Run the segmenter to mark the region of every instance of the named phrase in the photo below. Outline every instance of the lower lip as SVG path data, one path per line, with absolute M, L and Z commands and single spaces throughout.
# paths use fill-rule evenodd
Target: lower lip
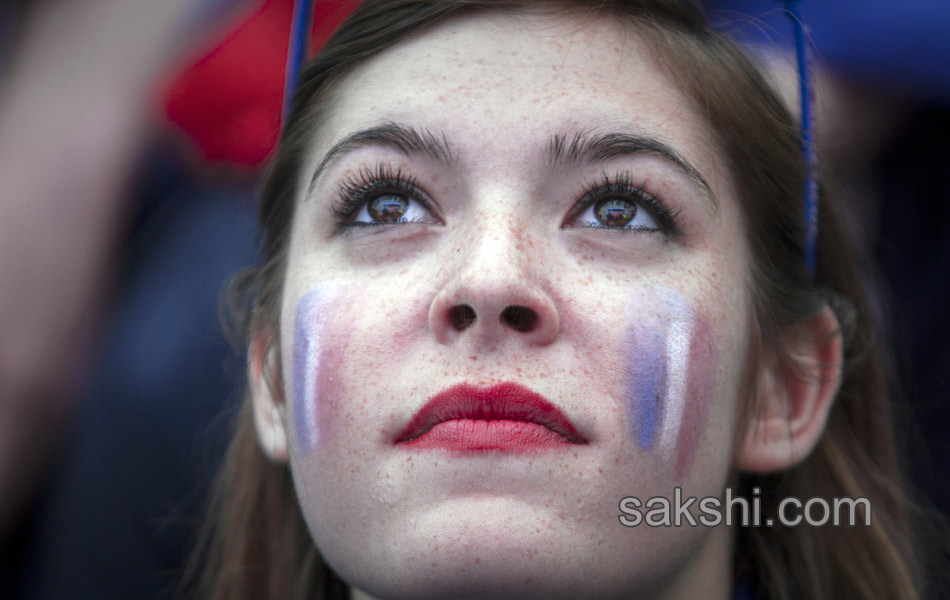
M 494 420 L 466 419 L 453 419 L 437 424 L 424 434 L 410 441 L 402 443 L 405 447 L 421 449 L 442 449 L 455 452 L 475 452 L 492 451 L 512 453 L 540 451 L 560 448 L 571 444 L 566 438 L 542 425 L 526 421 L 500 419 Z

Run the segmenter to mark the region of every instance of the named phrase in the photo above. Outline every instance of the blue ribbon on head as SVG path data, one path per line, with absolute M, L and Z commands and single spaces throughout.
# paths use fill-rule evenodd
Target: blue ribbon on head
M 294 92 L 298 82 L 301 66 L 306 59 L 309 51 L 309 35 L 315 0 L 295 0 L 291 28 L 285 79 L 282 115 L 281 123 L 286 123 L 292 110 Z
M 799 82 L 799 89 L 801 113 L 801 142 L 806 171 L 804 195 L 806 226 L 805 253 L 807 271 L 811 279 L 815 277 L 818 224 L 818 202 L 817 157 L 814 138 L 813 88 L 809 72 L 809 60 L 805 26 L 801 14 L 801 0 L 785 0 L 786 11 L 793 24 Z
M 784 0 L 786 11 L 793 25 L 799 81 L 799 89 L 801 113 L 801 143 L 806 172 L 805 176 L 804 197 L 806 228 L 805 250 L 806 266 L 809 276 L 814 278 L 816 267 L 816 253 L 818 226 L 818 202 L 817 155 L 815 150 L 813 120 L 813 88 L 809 73 L 809 59 L 804 22 L 801 15 L 801 0 Z M 301 66 L 306 59 L 309 48 L 309 35 L 315 0 L 295 0 L 286 71 L 282 117 L 282 123 L 286 123 L 292 109 L 293 95 L 297 85 Z

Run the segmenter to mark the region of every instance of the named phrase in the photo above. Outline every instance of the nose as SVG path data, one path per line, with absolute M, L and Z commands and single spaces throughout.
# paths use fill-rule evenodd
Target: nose
M 490 239 L 468 247 L 473 250 L 459 255 L 460 268 L 434 297 L 428 316 L 429 326 L 439 343 L 449 344 L 464 337 L 487 348 L 512 340 L 524 344 L 542 346 L 552 343 L 559 334 L 559 313 L 556 305 L 539 280 L 537 271 L 530 268 L 532 260 L 518 249 L 522 244 L 495 235 Z

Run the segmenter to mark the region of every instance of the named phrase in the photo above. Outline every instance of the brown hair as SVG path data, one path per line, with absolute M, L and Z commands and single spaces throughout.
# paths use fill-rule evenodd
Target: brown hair
M 368 0 L 354 11 L 303 73 L 280 147 L 264 185 L 259 213 L 263 230 L 262 265 L 236 279 L 233 296 L 246 333 L 252 330 L 278 332 L 288 237 L 295 204 L 295 185 L 316 125 L 326 112 L 327 93 L 354 67 L 410 35 L 462 10 L 541 7 L 626 18 L 645 38 L 659 64 L 704 115 L 725 152 L 737 185 L 752 261 L 749 277 L 755 313 L 753 348 L 774 352 L 794 368 L 786 332 L 830 304 L 842 325 L 845 361 L 842 385 L 823 436 L 810 457 L 782 473 L 741 477 L 739 493 L 752 498 L 752 487 L 760 488 L 764 515 L 784 496 L 868 498 L 874 510 L 871 527 L 742 528 L 738 533 L 737 566 L 765 598 L 917 598 L 922 594 L 892 424 L 884 346 L 875 336 L 863 284 L 827 186 L 822 187 L 818 271 L 813 281 L 806 271 L 804 254 L 803 165 L 795 121 L 756 68 L 731 41 L 709 29 L 701 11 L 689 0 L 448 0 Z M 287 466 L 270 463 L 257 446 L 248 399 L 219 479 L 206 532 L 200 591 L 211 599 L 345 597 L 346 588 L 321 561 L 301 516 Z M 744 415 L 756 409 L 747 401 Z

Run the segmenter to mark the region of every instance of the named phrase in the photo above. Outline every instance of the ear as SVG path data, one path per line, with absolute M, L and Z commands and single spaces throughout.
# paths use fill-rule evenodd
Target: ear
M 737 457 L 737 467 L 742 470 L 761 473 L 773 472 L 791 467 L 805 459 L 815 446 L 825 428 L 830 410 L 840 385 L 843 361 L 841 335 L 838 321 L 831 309 L 825 306 L 819 314 L 786 333 L 793 360 L 768 359 L 760 366 L 754 391 L 757 395 L 756 413 L 751 415 Z
M 279 356 L 274 338 L 261 332 L 255 332 L 249 349 L 248 360 L 248 380 L 250 384 L 253 408 L 254 423 L 259 443 L 263 451 L 274 462 L 286 462 L 288 458 L 285 406 Z

